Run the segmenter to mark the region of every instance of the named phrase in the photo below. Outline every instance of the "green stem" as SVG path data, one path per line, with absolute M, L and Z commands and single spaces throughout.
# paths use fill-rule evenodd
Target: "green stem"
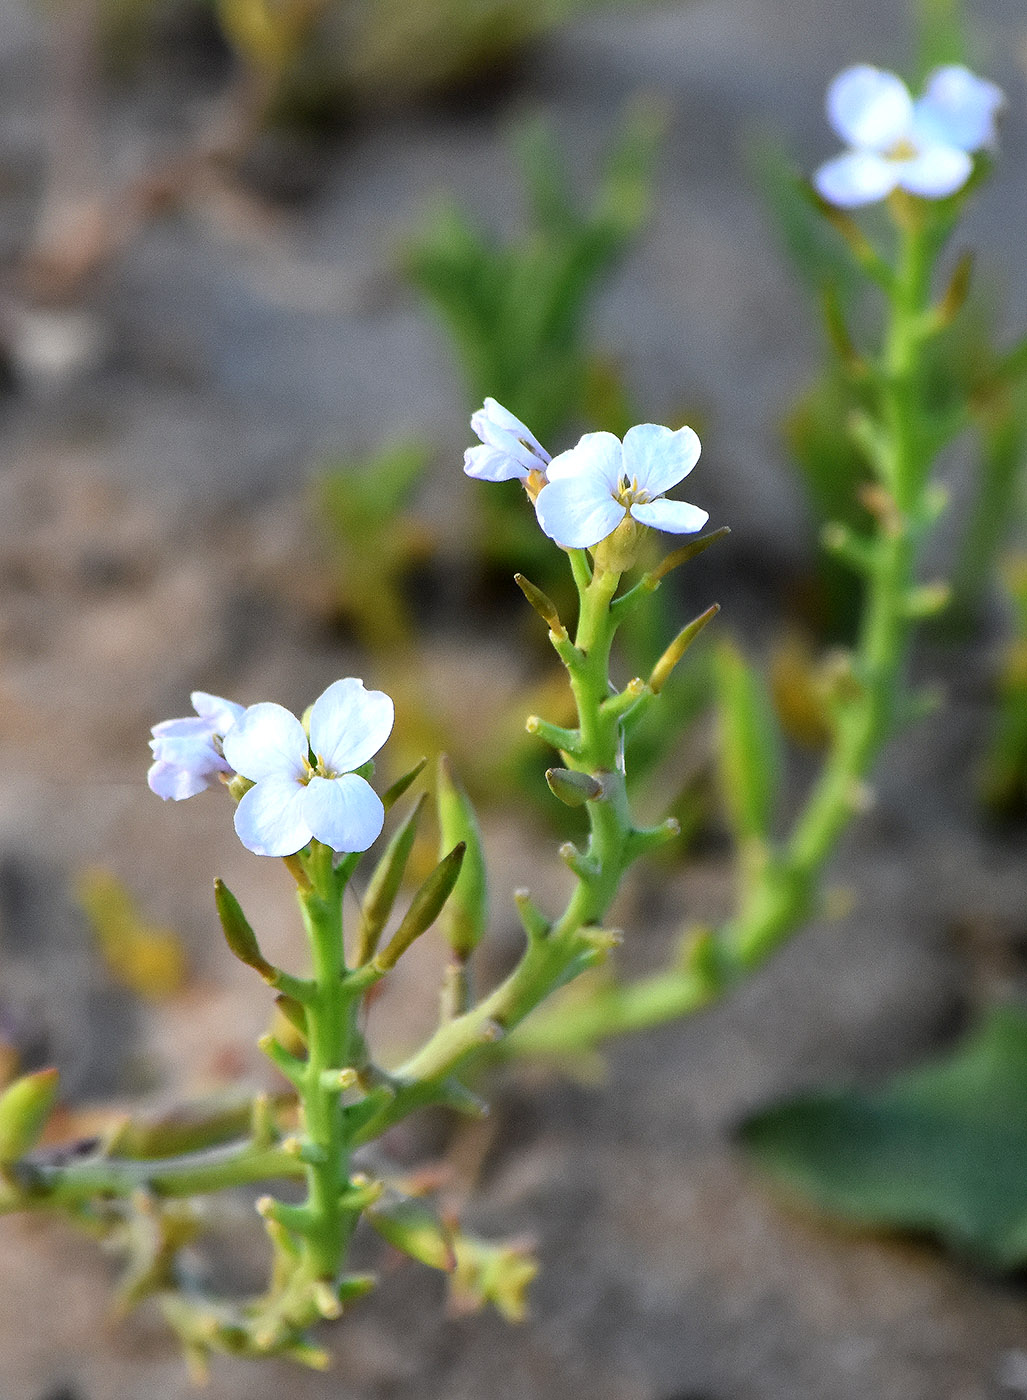
M 96 1198 L 128 1197 L 140 1189 L 158 1198 L 176 1198 L 209 1193 L 241 1185 L 276 1179 L 296 1179 L 304 1174 L 299 1160 L 275 1146 L 265 1147 L 249 1141 L 175 1157 L 153 1160 L 101 1159 L 50 1165 L 44 1162 L 21 1164 L 15 1173 L 16 1189 L 9 1197 L 0 1188 L 0 1213 L 28 1208 L 74 1206 Z
M 314 994 L 306 1009 L 308 1056 L 299 1088 L 303 1128 L 311 1158 L 306 1164 L 307 1196 L 304 1206 L 306 1222 L 302 1243 L 303 1262 L 309 1280 L 336 1280 L 355 1220 L 352 1212 L 345 1210 L 340 1202 L 348 1179 L 350 1151 L 340 1099 L 341 1087 L 330 1083 L 330 1073 L 349 1067 L 353 1057 L 359 996 L 347 985 L 341 908 L 346 874 L 332 870 L 332 851 L 315 843 L 310 861 L 312 888 L 300 892 L 300 901 L 312 955 Z
M 914 582 L 919 545 L 928 519 L 926 465 L 921 444 L 921 351 L 930 293 L 930 259 L 921 206 L 905 200 L 897 208 L 901 244 L 895 278 L 890 283 L 890 314 L 880 373 L 879 427 L 886 449 L 879 461 L 883 499 L 872 502 L 878 527 L 870 555 L 862 624 L 855 650 L 853 686 L 838 702 L 831 745 L 819 778 L 783 847 L 768 855 L 749 884 L 740 910 L 715 936 L 716 964 L 712 970 L 680 960 L 667 969 L 629 983 L 607 983 L 586 999 L 562 998 L 521 1027 L 511 1048 L 527 1054 L 582 1051 L 613 1035 L 653 1026 L 695 1012 L 760 963 L 793 934 L 814 909 L 820 875 L 843 830 L 861 804 L 864 781 L 897 723 L 911 630 L 908 602 Z

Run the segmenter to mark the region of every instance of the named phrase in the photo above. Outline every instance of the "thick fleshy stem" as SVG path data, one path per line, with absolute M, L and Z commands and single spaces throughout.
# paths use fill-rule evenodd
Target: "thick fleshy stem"
M 748 882 L 737 914 L 713 934 L 696 938 L 693 947 L 664 970 L 632 982 L 607 982 L 587 998 L 555 1001 L 520 1030 L 509 1050 L 529 1054 L 572 1053 L 593 1048 L 608 1037 L 657 1025 L 700 1009 L 761 963 L 794 934 L 815 911 L 821 874 L 844 829 L 865 801 L 865 783 L 877 757 L 901 718 L 906 691 L 905 670 L 912 625 L 918 613 L 915 579 L 920 545 L 939 511 L 939 494 L 930 482 L 922 431 L 922 347 L 933 326 L 929 315 L 932 250 L 927 212 L 920 203 L 899 195 L 895 208 L 901 246 L 894 275 L 889 281 L 889 319 L 878 375 L 877 421 L 860 425 L 877 483 L 865 496 L 874 523 L 871 537 L 855 542 L 865 582 L 864 611 L 848 680 L 834 701 L 832 738 L 821 772 L 787 839 L 766 854 L 754 878 Z

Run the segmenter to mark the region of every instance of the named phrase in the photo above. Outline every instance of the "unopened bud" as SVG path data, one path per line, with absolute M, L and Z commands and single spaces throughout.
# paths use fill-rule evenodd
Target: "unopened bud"
M 602 782 L 592 774 L 560 768 L 549 768 L 545 774 L 547 783 L 553 793 L 561 802 L 570 807 L 579 807 L 590 801 L 596 801 L 604 796 L 604 788 Z
M 24 1075 L 8 1086 L 0 1097 L 0 1166 L 16 1162 L 36 1145 L 42 1133 L 58 1092 L 58 1071 L 51 1068 Z

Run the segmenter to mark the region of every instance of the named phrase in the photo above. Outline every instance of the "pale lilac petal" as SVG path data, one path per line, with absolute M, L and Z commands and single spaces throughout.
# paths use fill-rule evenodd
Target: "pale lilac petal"
M 162 799 L 179 801 L 196 795 L 210 786 L 207 779 L 192 770 L 173 763 L 158 759 L 150 766 L 147 776 L 148 787 Z
M 286 856 L 294 854 L 309 842 L 313 834 L 304 814 L 304 800 L 307 789 L 300 783 L 283 776 L 265 777 L 242 796 L 235 813 L 235 829 L 244 846 L 255 854 L 271 856 Z
M 623 441 L 623 474 L 631 481 L 637 480 L 639 489 L 651 496 L 660 495 L 680 481 L 691 472 L 699 458 L 701 450 L 699 438 L 689 426 L 676 431 L 654 424 L 641 424 L 628 430 Z
M 513 479 L 525 479 L 530 469 L 523 464 L 518 458 L 493 446 L 482 445 L 466 449 L 464 455 L 464 473 L 473 478 L 495 482 Z M 536 462 L 535 466 L 540 467 L 542 463 Z
M 548 481 L 552 481 L 586 474 L 603 483 L 609 492 L 614 492 L 618 489 L 623 469 L 623 457 L 622 444 L 616 436 L 608 432 L 596 432 L 583 435 L 577 445 L 554 458 L 547 468 Z
M 313 778 L 303 792 L 303 814 L 311 832 L 317 839 L 337 852 L 361 852 L 371 846 L 381 832 L 384 822 L 384 807 L 379 797 L 364 779 L 353 773 L 347 773 L 335 779 Z
M 334 773 L 347 773 L 368 761 L 385 743 L 393 727 L 395 714 L 393 701 L 386 693 L 376 690 L 365 690 L 362 680 L 354 678 L 337 680 L 315 701 L 310 714 L 310 744 L 315 754 Z
M 493 398 L 485 397 L 483 409 L 476 412 L 471 419 L 471 427 L 483 443 L 502 446 L 511 438 L 523 445 L 530 447 L 534 455 L 548 463 L 549 455 L 525 424 Z
M 153 738 L 149 744 L 156 760 L 201 772 L 231 772 L 230 766 L 218 753 L 209 734 Z
M 933 146 L 922 150 L 917 157 L 898 163 L 899 185 L 910 193 L 927 198 L 942 198 L 952 195 L 964 185 L 972 172 L 973 165 L 972 158 L 964 151 L 948 146 Z
M 563 477 L 546 485 L 536 499 L 536 510 L 539 522 L 544 532 L 564 548 L 590 548 L 611 533 L 625 516 L 625 509 L 614 497 L 602 479 L 589 471 L 577 475 Z
M 244 706 L 204 692 L 196 691 L 190 697 L 194 708 L 201 719 L 207 722 L 211 731 L 223 736 L 242 715 L 246 711 Z
M 709 512 L 691 504 L 665 498 L 661 498 L 644 504 L 636 504 L 631 507 L 630 514 L 639 522 L 656 529 L 672 533 L 693 533 L 703 528 L 709 518 Z
M 282 706 L 267 701 L 249 707 L 230 729 L 223 743 L 225 756 L 232 769 L 255 782 L 274 776 L 296 779 L 302 775 L 308 751 L 307 736 L 298 719 Z
M 205 719 L 194 717 L 186 717 L 161 722 L 151 728 L 152 737 L 151 748 L 154 742 L 173 737 L 197 737 L 202 738 L 209 737 L 212 731 L 209 724 Z
M 886 151 L 909 134 L 913 116 L 913 103 L 906 85 L 894 74 L 866 65 L 857 65 L 841 72 L 829 85 L 826 104 L 829 120 L 840 137 L 850 145 L 870 151 Z
M 876 202 L 891 193 L 898 185 L 899 173 L 896 163 L 867 151 L 852 151 L 844 154 L 822 165 L 814 174 L 813 183 L 819 194 L 828 202 L 841 208 L 853 208 Z
M 1002 90 L 991 82 L 978 78 L 963 65 L 949 65 L 936 70 L 929 78 L 922 97 L 916 104 L 914 123 L 917 133 L 930 143 L 956 147 L 966 152 L 974 152 L 994 144 L 996 137 L 996 117 L 1004 102 Z

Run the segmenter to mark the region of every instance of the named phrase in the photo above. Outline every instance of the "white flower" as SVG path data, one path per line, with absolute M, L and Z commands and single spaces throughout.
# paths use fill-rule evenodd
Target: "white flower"
M 310 711 L 309 738 L 299 719 L 275 703 L 259 703 L 249 707 L 224 739 L 225 756 L 235 771 L 256 784 L 244 794 L 235 812 L 235 828 L 243 844 L 257 855 L 292 856 L 315 838 L 339 853 L 365 851 L 379 836 L 384 822 L 384 805 L 365 779 L 352 771 L 364 765 L 384 744 L 394 725 L 394 702 L 383 692 L 365 690 L 361 679 L 349 678 L 336 681 L 319 697 Z
M 155 760 L 148 771 L 148 786 L 163 799 L 181 800 L 197 794 L 217 780 L 219 774 L 233 772 L 222 753 L 221 741 L 244 711 L 244 706 L 197 690 L 189 697 L 198 716 L 164 721 L 153 727 L 150 745 Z
M 995 142 L 995 119 L 1004 99 L 1001 90 L 958 64 L 939 68 L 929 77 L 922 96 L 915 103 L 903 81 L 896 74 L 859 64 L 840 73 L 827 88 L 827 115 L 837 134 L 853 148 L 821 166 L 814 175 L 814 186 L 825 200 L 843 208 L 872 204 L 898 188 L 925 198 L 945 198 L 964 186 L 973 168 L 972 154 Z
M 486 398 L 483 407 L 472 415 L 471 426 L 483 445 L 467 449 L 464 455 L 464 470 L 469 476 L 495 482 L 512 479 L 528 480 L 532 473 L 544 474 L 551 458 L 526 426 L 493 398 Z
M 608 432 L 587 433 L 574 448 L 555 457 L 547 469 L 548 481 L 536 499 L 536 512 L 543 531 L 564 548 L 590 548 L 611 534 L 628 515 L 643 525 L 675 533 L 691 533 L 703 528 L 709 513 L 693 505 L 664 498 L 664 493 L 690 473 L 699 458 L 701 447 L 696 433 L 688 426 L 676 431 L 650 423 L 629 428 L 623 442 Z

